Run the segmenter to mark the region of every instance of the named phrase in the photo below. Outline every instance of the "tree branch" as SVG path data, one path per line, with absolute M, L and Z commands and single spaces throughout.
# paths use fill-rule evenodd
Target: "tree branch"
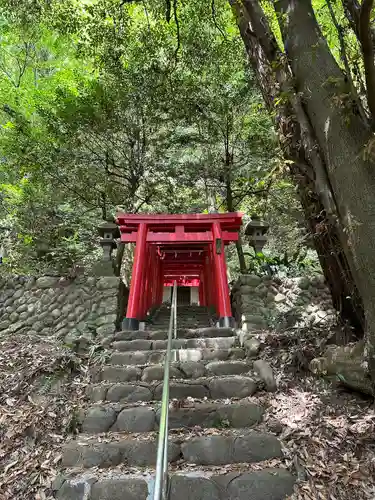
M 222 29 L 218 24 L 217 22 L 216 15 L 215 0 L 212 0 L 211 5 L 212 18 L 215 26 L 221 34 L 226 41 L 227 38 L 225 33 Z
M 22 65 L 20 63 L 18 59 L 17 60 L 17 64 L 19 68 L 19 73 L 16 86 L 17 88 L 20 86 L 22 78 L 26 70 L 29 57 L 29 51 L 30 47 L 28 43 L 24 41 L 25 55 Z
M 180 36 L 180 29 L 178 17 L 177 12 L 177 0 L 173 0 L 173 7 L 174 19 L 176 24 L 177 34 L 177 46 L 175 52 L 175 58 L 176 62 L 178 58 L 178 53 L 180 49 L 180 43 L 181 45 Z
M 348 20 L 350 26 L 356 35 L 359 40 L 359 20 L 360 6 L 357 0 L 341 0 L 345 14 L 345 15 Z
M 165 15 L 167 23 L 169 23 L 171 19 L 171 0 L 166 0 L 166 11 Z
M 339 23 L 337 19 L 332 5 L 331 0 L 326 0 L 327 5 L 331 15 L 332 21 L 337 31 L 340 45 L 340 55 L 342 60 L 344 64 L 345 70 L 349 85 L 359 113 L 365 125 L 369 128 L 369 121 L 358 95 L 357 90 L 354 84 L 347 54 L 344 35 L 343 28 Z

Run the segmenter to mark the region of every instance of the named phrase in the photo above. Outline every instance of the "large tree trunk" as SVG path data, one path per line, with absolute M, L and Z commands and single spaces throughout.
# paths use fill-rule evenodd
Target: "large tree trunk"
M 240 31 L 251 62 L 256 73 L 267 108 L 275 115 L 280 142 L 285 158 L 291 162 L 290 171 L 297 188 L 309 230 L 314 237 L 315 246 L 327 281 L 331 291 L 334 305 L 343 320 L 354 326 L 359 334 L 363 333 L 364 321 L 362 302 L 351 274 L 340 236 L 340 228 L 337 222 L 337 212 L 335 200 L 327 176 L 325 165 L 319 153 L 319 148 L 308 118 L 297 95 L 291 85 L 290 75 L 262 10 L 257 0 L 245 0 L 242 7 L 236 0 L 229 0 L 237 19 Z M 275 102 L 280 90 L 289 95 L 289 102 L 276 107 Z
M 375 382 L 375 254 L 373 250 L 375 246 L 375 176 L 374 165 L 365 159 L 365 149 L 372 137 L 357 114 L 341 101 L 349 93 L 342 73 L 330 51 L 317 23 L 310 0 L 280 0 L 276 4 L 287 54 L 294 78 L 296 92 L 303 96 L 304 107 L 314 131 L 326 166 L 328 176 L 333 192 L 339 216 L 339 222 L 345 230 L 345 235 L 341 234 L 341 239 L 351 270 L 364 304 L 366 324 L 369 369 L 372 377 Z

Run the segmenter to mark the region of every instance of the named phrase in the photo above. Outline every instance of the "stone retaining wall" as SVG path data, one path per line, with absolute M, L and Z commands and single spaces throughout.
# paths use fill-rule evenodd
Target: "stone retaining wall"
M 322 276 L 293 278 L 273 278 L 269 276 L 241 275 L 232 288 L 232 308 L 238 325 L 243 331 L 248 331 L 266 328 L 279 329 L 301 326 L 326 325 L 334 321 L 336 317 L 336 313 L 332 306 L 331 296 Z
M 56 334 L 68 343 L 72 343 L 76 338 L 83 337 L 91 340 L 97 336 L 101 337 L 114 333 L 118 307 L 119 277 L 86 277 L 73 280 L 59 277 L 45 276 L 37 278 L 17 276 L 7 279 L 0 279 L 0 334 L 25 333 L 31 333 L 46 336 Z

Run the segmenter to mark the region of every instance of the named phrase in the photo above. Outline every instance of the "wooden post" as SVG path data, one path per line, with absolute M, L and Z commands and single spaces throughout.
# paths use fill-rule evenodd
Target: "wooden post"
M 139 327 L 140 315 L 142 311 L 140 310 L 141 304 L 141 299 L 143 290 L 142 275 L 143 275 L 142 271 L 145 265 L 147 232 L 147 225 L 144 223 L 140 223 L 138 227 L 132 274 L 126 318 L 123 323 L 123 329 L 132 330 L 138 330 Z
M 215 222 L 212 229 L 214 238 L 213 245 L 213 258 L 215 270 L 215 286 L 217 309 L 217 313 L 219 317 L 219 326 L 230 326 L 232 321 L 232 316 L 230 300 L 230 295 L 228 283 L 226 265 L 223 239 L 222 238 L 222 233 L 220 223 Z

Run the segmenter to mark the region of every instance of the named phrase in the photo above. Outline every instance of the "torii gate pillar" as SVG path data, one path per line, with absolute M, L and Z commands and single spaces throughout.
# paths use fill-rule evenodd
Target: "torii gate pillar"
M 138 330 L 139 326 L 139 315 L 140 305 L 142 301 L 142 284 L 143 280 L 142 278 L 145 273 L 146 242 L 147 236 L 147 226 L 145 223 L 141 223 L 138 228 L 136 240 L 136 244 L 134 256 L 132 275 L 126 317 L 123 323 L 123 328 L 127 330 Z
M 213 235 L 215 244 L 213 253 L 215 266 L 214 266 L 217 301 L 217 313 L 219 317 L 219 326 L 226 327 L 230 327 L 233 319 L 231 310 L 229 286 L 228 285 L 227 272 L 224 247 L 221 228 L 219 223 L 213 223 Z

